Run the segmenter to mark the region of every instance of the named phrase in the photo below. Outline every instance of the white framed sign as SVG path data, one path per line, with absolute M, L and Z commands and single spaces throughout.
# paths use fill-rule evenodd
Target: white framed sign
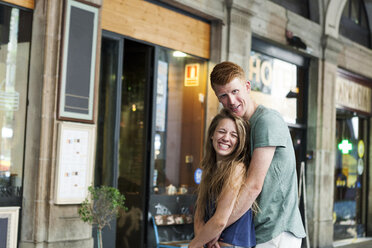
M 63 30 L 62 51 L 61 76 L 59 98 L 58 119 L 65 120 L 93 123 L 95 75 L 98 24 L 99 16 L 99 9 L 95 6 L 78 1 L 72 0 L 66 0 L 65 2 Z
M 94 125 L 65 122 L 59 124 L 58 136 L 57 159 L 56 179 L 55 190 L 55 204 L 80 204 L 87 197 L 88 191 L 88 187 L 92 185 L 93 179 L 95 131 L 95 127 Z
M 20 207 L 0 207 L 0 247 L 11 248 L 15 248 L 17 247 L 17 243 L 18 225 L 19 211 Z

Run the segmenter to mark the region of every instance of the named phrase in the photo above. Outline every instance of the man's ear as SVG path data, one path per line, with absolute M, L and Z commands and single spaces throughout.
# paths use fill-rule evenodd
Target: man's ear
M 251 89 L 251 85 L 250 81 L 247 80 L 245 83 L 246 86 L 248 91 L 252 90 Z

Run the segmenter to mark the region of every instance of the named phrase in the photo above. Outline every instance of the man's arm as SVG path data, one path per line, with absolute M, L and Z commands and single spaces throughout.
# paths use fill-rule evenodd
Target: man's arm
M 243 172 L 244 165 L 239 165 L 234 172 L 233 177 L 237 179 L 234 183 L 236 185 L 225 185 L 222 191 L 219 199 L 216 206 L 216 210 L 214 214 L 202 228 L 198 232 L 194 238 L 190 243 L 188 247 L 191 248 L 196 248 L 201 247 L 213 239 L 221 233 L 225 228 L 227 222 L 233 210 L 234 204 L 236 201 L 237 196 L 239 192 L 239 188 L 243 181 L 241 176 Z
M 233 211 L 229 218 L 228 222 L 226 227 L 230 225 L 240 218 L 251 207 L 253 203 L 261 192 L 266 175 L 272 161 L 276 148 L 277 147 L 262 147 L 254 149 L 251 161 L 249 166 L 248 173 L 247 177 L 245 181 L 245 186 L 241 190 L 238 201 L 236 203 Z
M 194 221 L 194 236 L 197 236 L 204 225 L 204 222 L 199 215 L 199 211 L 197 211 L 195 212 Z

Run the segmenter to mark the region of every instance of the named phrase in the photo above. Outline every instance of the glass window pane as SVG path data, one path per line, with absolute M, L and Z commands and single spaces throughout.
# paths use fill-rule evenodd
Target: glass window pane
M 349 9 L 350 5 L 350 3 L 351 2 L 347 1 L 344 8 L 342 15 L 343 16 L 349 18 L 349 11 L 350 7 Z
M 115 141 L 115 130 L 117 119 L 116 112 L 117 114 L 117 93 L 118 85 L 117 85 L 119 43 L 118 41 L 103 37 L 102 39 L 101 54 L 100 86 L 98 123 L 97 128 L 97 144 L 95 174 L 95 185 L 101 185 L 114 186 L 114 166 L 116 165 L 115 158 L 117 155 L 117 149 Z
M 142 239 L 144 235 L 143 225 L 146 195 L 146 182 L 145 174 L 147 162 L 146 160 L 147 150 L 148 130 L 149 124 L 147 123 L 148 107 L 151 103 L 151 99 L 148 97 L 152 82 L 152 75 L 153 47 L 144 44 L 129 40 L 124 40 L 123 76 L 122 80 L 121 101 L 120 126 L 118 161 L 118 189 L 125 195 L 126 199 L 127 212 L 122 212 L 117 222 L 117 234 L 116 247 L 141 247 Z
M 195 174 L 199 167 L 203 149 L 204 133 L 205 98 L 207 77 L 207 62 L 197 57 L 165 49 L 159 49 L 157 60 L 157 73 L 155 93 L 156 99 L 156 113 L 154 143 L 154 169 L 152 173 L 152 191 L 150 197 L 149 212 L 157 218 L 164 219 L 167 225 L 163 226 L 161 232 L 167 232 L 166 241 L 177 240 L 190 240 L 193 236 L 193 230 L 192 217 L 194 213 L 195 197 L 195 190 L 198 182 L 195 178 Z M 186 225 L 171 226 L 173 219 L 181 221 Z M 148 240 L 149 244 L 155 245 L 151 231 Z M 180 220 L 180 215 L 184 217 Z
M 307 0 L 270 0 L 273 2 L 284 7 L 289 10 L 302 16 L 306 18 L 309 18 L 309 1 Z
M 302 96 L 303 86 L 299 87 L 298 82 L 298 70 L 296 65 L 253 51 L 251 51 L 248 73 L 247 77 L 251 84 L 252 92 L 252 96 L 257 103 L 261 104 L 274 109 L 281 113 L 286 122 L 295 124 L 298 120 L 299 111 L 302 116 L 302 109 L 299 109 L 297 105 L 299 96 Z M 304 75 L 300 75 L 301 76 L 304 80 Z
M 339 29 L 340 34 L 348 38 L 353 41 L 362 45 L 366 47 L 371 47 L 370 36 L 370 31 L 368 27 L 368 17 L 365 8 L 364 9 L 365 3 L 360 0 L 351 0 L 346 3 L 345 12 L 348 5 L 350 9 L 349 11 L 350 15 L 346 16 L 343 15 L 340 22 Z
M 359 15 L 360 1 L 358 0 L 351 0 L 351 9 L 350 18 L 354 23 L 359 24 Z
M 23 169 L 24 135 L 25 125 L 28 76 L 28 68 L 30 47 L 31 33 L 32 13 L 7 6 L 0 5 L 0 129 L 1 133 L 0 140 L 0 205 L 21 205 L 21 193 Z
M 368 20 L 367 16 L 366 11 L 363 4 L 359 7 L 361 7 L 361 11 L 360 26 L 366 29 L 368 29 Z
M 365 148 L 368 143 L 368 123 L 367 119 L 345 110 L 337 110 L 336 129 L 336 142 L 337 150 L 336 150 L 334 208 L 334 239 L 336 240 L 360 237 L 365 237 L 365 232 L 366 200 L 367 180 L 366 169 L 368 153 L 367 149 Z
M 99 186 L 103 185 L 116 187 L 117 185 L 116 171 L 118 151 L 117 141 L 118 129 L 118 114 L 120 106 L 119 98 L 120 96 L 118 93 L 120 88 L 119 71 L 119 52 L 121 47 L 121 43 L 119 40 L 102 36 L 100 64 L 100 85 L 98 111 L 97 128 L 97 135 L 96 158 L 94 180 L 95 186 Z M 102 234 L 102 239 L 105 246 L 111 247 L 115 247 L 115 234 L 116 220 L 112 220 L 110 224 L 111 228 L 107 227 L 104 228 Z M 93 228 L 93 236 L 95 240 L 95 244 L 97 244 L 96 228 Z
M 199 167 L 199 163 L 202 155 L 203 143 L 204 119 L 204 102 L 206 87 L 206 62 L 201 59 L 188 55 L 184 57 L 180 57 L 172 51 L 162 50 L 159 57 L 158 64 L 158 70 L 156 104 L 156 129 L 154 145 L 155 153 L 155 168 L 153 182 L 156 193 L 165 193 L 169 189 L 169 185 L 174 185 L 179 192 L 180 187 L 186 188 L 188 192 L 192 192 L 196 185 L 194 178 L 194 172 Z

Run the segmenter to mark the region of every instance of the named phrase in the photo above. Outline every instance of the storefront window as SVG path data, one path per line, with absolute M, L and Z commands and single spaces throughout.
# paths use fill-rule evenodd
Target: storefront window
M 252 96 L 257 103 L 261 104 L 274 109 L 281 113 L 286 122 L 290 124 L 304 123 L 304 110 L 303 106 L 304 98 L 304 75 L 303 70 L 296 65 L 267 55 L 255 51 L 251 51 L 248 72 L 248 79 L 251 83 L 252 92 Z
M 0 205 L 21 205 L 23 165 L 24 140 L 26 109 L 29 58 L 31 35 L 32 13 L 8 6 L 0 5 L 0 134 Z
M 155 93 L 155 128 L 153 149 L 154 153 L 153 169 L 151 175 L 149 211 L 154 217 L 155 222 L 161 227 L 163 241 L 182 240 L 190 240 L 193 236 L 193 219 L 195 199 L 195 190 L 201 175 L 199 167 L 203 151 L 205 115 L 205 107 L 206 101 L 205 97 L 207 77 L 207 64 L 205 60 L 179 52 L 159 48 L 157 58 L 157 67 Z M 148 243 L 155 246 L 153 233 L 149 231 Z
M 182 214 L 185 225 L 177 226 L 177 230 L 170 224 L 167 239 L 191 239 L 193 233 L 192 218 L 195 196 L 194 191 L 196 184 L 194 175 L 199 166 L 203 149 L 205 96 L 207 76 L 207 62 L 199 58 L 127 39 L 119 35 L 106 33 L 102 40 L 100 95 L 99 106 L 97 145 L 96 170 L 95 181 L 97 185 L 115 185 L 126 197 L 127 212 L 122 211 L 116 222 L 116 231 L 104 230 L 103 239 L 117 247 L 140 247 L 146 236 L 153 244 L 154 234 L 150 231 L 146 231 L 144 224 L 149 224 L 146 217 L 149 212 L 154 215 L 165 215 L 171 220 L 176 221 L 175 214 Z
M 199 167 L 199 163 L 202 158 L 205 111 L 204 113 L 206 85 L 206 62 L 196 57 L 164 49 L 160 51 L 158 62 L 157 77 L 156 102 L 156 120 L 154 148 L 155 165 L 153 176 L 153 187 L 154 193 L 163 194 L 172 194 L 175 189 L 172 186 L 176 187 L 176 193 L 193 193 L 193 190 L 197 184 L 194 179 L 195 170 Z
M 368 142 L 368 119 L 349 111 L 338 109 L 336 123 L 336 150 L 334 208 L 333 218 L 334 222 L 334 240 L 362 237 L 366 234 L 366 229 L 367 180 Z

